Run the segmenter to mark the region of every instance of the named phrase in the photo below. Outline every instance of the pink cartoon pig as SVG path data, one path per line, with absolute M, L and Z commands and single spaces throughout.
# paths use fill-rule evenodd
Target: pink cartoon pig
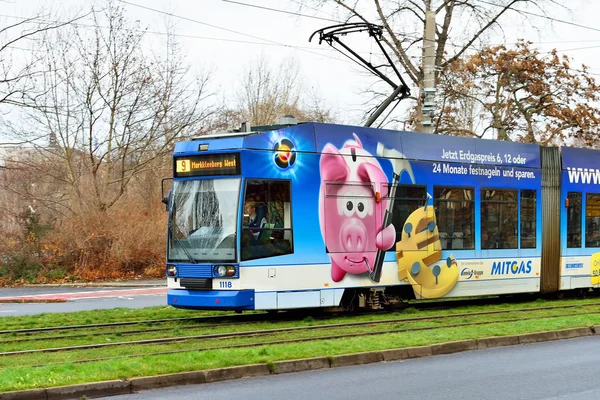
M 379 163 L 371 154 L 364 150 L 358 137 L 354 135 L 355 140 L 348 140 L 340 150 L 329 143 L 324 147 L 320 161 L 321 184 L 319 208 L 321 233 L 331 258 L 333 281 L 338 282 L 348 273 L 357 274 L 373 271 L 377 250 L 386 250 L 394 245 L 396 237 L 395 227 L 390 224 L 383 230 L 382 223 L 388 201 L 384 199 L 388 191 L 388 181 Z

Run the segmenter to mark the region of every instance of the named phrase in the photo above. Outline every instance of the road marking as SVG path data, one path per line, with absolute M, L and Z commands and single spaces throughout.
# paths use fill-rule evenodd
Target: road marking
M 82 299 L 91 299 L 109 297 L 114 297 L 152 295 L 166 295 L 168 288 L 164 287 L 157 288 L 120 289 L 110 290 L 104 290 L 80 292 L 59 293 L 4 297 L 0 297 L 0 303 L 4 302 L 25 301 L 64 301 Z

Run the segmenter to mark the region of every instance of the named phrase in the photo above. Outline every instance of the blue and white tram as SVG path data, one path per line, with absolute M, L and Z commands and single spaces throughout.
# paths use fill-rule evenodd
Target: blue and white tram
M 271 310 L 333 306 L 378 308 L 396 297 L 433 298 L 539 292 L 598 286 L 600 263 L 598 256 L 598 228 L 600 209 L 600 183 L 592 177 L 589 183 L 559 184 L 581 168 L 600 170 L 598 152 L 570 149 L 545 148 L 537 145 L 318 123 L 306 123 L 261 131 L 207 136 L 176 144 L 173 161 L 173 187 L 168 201 L 169 217 L 167 258 L 168 304 L 181 308 L 225 310 Z M 579 242 L 573 242 L 578 230 L 573 221 L 579 221 Z

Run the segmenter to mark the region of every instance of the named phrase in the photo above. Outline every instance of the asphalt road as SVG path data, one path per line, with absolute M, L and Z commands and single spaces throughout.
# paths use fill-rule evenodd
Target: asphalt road
M 204 384 L 172 387 L 141 392 L 137 394 L 106 397 L 105 400 L 226 399 L 245 400 L 256 399 L 267 400 L 316 399 L 339 400 L 357 399 L 492 400 L 504 399 L 519 400 L 587 400 L 600 398 L 600 388 L 596 382 L 600 357 L 600 336 L 582 338 L 472 351 L 425 358 L 334 369 L 321 370 Z
M 166 290 L 164 282 L 158 281 L 154 282 L 136 283 L 128 287 L 126 283 L 121 286 L 92 286 L 80 287 L 62 286 L 58 287 L 42 285 L 38 286 L 14 288 L 0 288 L 0 316 L 12 316 L 29 315 L 42 313 L 69 312 L 88 310 L 117 308 L 121 307 L 132 308 L 141 308 L 153 306 L 166 306 Z M 24 298 L 28 301 L 23 303 L 14 301 Z M 43 302 L 51 299 L 52 302 Z

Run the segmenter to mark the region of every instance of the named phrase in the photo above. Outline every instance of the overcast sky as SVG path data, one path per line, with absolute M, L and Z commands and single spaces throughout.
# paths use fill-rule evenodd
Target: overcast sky
M 242 0 L 234 2 L 221 0 L 127 0 L 124 6 L 132 18 L 159 38 L 158 32 L 164 32 L 164 12 L 171 14 L 180 40 L 191 63 L 199 67 L 209 67 L 215 70 L 213 87 L 225 96 L 231 96 L 245 69 L 262 55 L 273 65 L 277 65 L 286 58 L 294 57 L 300 64 L 305 83 L 317 87 L 321 95 L 346 123 L 361 124 L 360 106 L 367 98 L 359 93 L 372 81 L 360 73 L 356 65 L 344 58 L 324 44 L 320 45 L 314 40 L 310 44 L 307 39 L 316 30 L 336 23 L 337 17 L 328 9 L 317 10 L 309 8 L 299 9 L 299 0 Z M 544 51 L 555 48 L 574 58 L 577 64 L 586 63 L 600 80 L 600 27 L 596 28 L 600 7 L 600 0 L 569 0 L 570 10 L 558 7 L 550 8 L 548 16 L 557 20 L 529 16 L 538 29 L 525 29 L 522 25 L 512 26 L 515 14 L 500 21 L 505 28 L 506 38 L 499 36 L 493 44 L 512 43 L 518 38 L 524 38 L 534 42 L 536 47 Z M 38 0 L 10 0 L 2 3 L 2 24 L 7 23 L 15 18 L 35 15 L 43 3 L 48 8 L 61 9 L 65 12 L 71 12 L 86 3 L 73 0 L 57 0 L 53 2 Z M 298 12 L 307 16 L 292 15 L 269 10 L 265 8 Z M 368 55 L 369 49 L 367 44 L 361 43 L 358 50 Z M 244 3 L 260 7 L 253 7 L 236 3 Z

